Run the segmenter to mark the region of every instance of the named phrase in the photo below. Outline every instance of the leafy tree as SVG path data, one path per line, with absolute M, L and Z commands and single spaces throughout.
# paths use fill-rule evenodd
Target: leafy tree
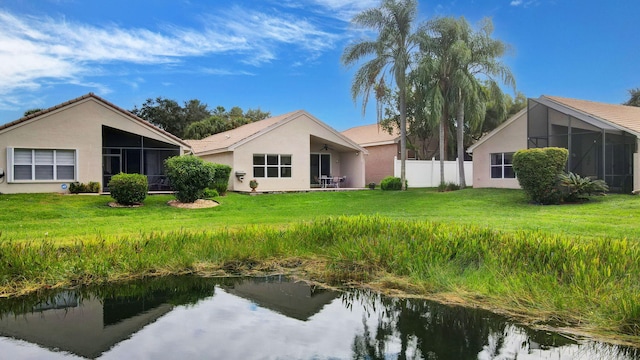
M 248 123 L 264 119 L 270 116 L 270 112 L 264 112 L 259 109 L 249 109 L 245 114 L 240 107 L 234 107 L 228 112 L 221 105 L 212 110 L 208 109 L 208 105 L 203 103 L 196 99 L 188 100 L 182 107 L 174 100 L 159 97 L 155 99 L 147 99 L 141 108 L 134 107 L 132 113 L 181 138 L 196 139 L 201 139 L 213 134 L 229 130 Z
M 155 125 L 176 136 L 182 138 L 184 137 L 184 132 L 189 124 L 189 120 L 196 116 L 187 116 L 185 110 L 174 100 L 168 99 L 161 97 L 154 99 L 148 98 L 139 110 L 136 106 L 131 112 Z M 192 103 L 193 109 L 200 111 L 199 107 Z
M 640 107 L 640 88 L 636 88 L 628 90 L 629 94 L 630 97 L 628 101 L 623 104 L 623 105 Z
M 401 141 L 401 178 L 404 189 L 405 178 L 406 146 L 406 105 L 407 73 L 410 67 L 412 49 L 417 45 L 417 34 L 411 29 L 417 13 L 417 0 L 382 0 L 381 6 L 367 10 L 358 14 L 352 19 L 352 23 L 361 27 L 377 31 L 377 38 L 373 40 L 367 40 L 349 45 L 345 49 L 341 59 L 344 65 L 351 66 L 366 58 L 371 58 L 362 64 L 355 74 L 351 89 L 352 96 L 355 101 L 359 95 L 363 96 L 363 112 L 365 111 L 368 99 L 372 91 L 376 94 L 376 100 L 380 100 L 387 85 L 385 75 L 389 75 L 394 80 L 398 93 Z M 380 121 L 381 112 L 379 107 L 378 115 Z
M 23 116 L 25 117 L 39 112 L 45 109 L 39 108 L 33 108 L 35 109 L 30 109 L 25 111 Z

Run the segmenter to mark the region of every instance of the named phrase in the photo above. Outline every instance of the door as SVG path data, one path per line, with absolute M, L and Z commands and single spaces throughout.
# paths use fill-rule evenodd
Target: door
M 320 180 L 321 176 L 331 176 L 331 154 L 310 154 L 310 184 L 313 186 L 320 186 Z
M 112 176 L 122 172 L 121 159 L 121 155 L 117 154 L 104 154 L 103 157 L 103 190 L 108 191 L 107 187 L 110 180 Z

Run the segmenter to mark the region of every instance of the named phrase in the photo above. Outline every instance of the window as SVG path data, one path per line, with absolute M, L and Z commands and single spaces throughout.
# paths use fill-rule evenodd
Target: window
M 491 153 L 491 178 L 515 178 L 515 174 L 513 170 L 512 163 L 513 153 Z
M 265 154 L 253 154 L 253 177 L 258 178 L 268 177 L 269 178 L 290 178 L 292 175 L 292 155 Z
M 76 160 L 76 150 L 34 149 L 18 149 L 8 148 L 8 159 L 10 166 L 13 170 L 9 176 L 10 181 L 71 181 L 75 180 Z

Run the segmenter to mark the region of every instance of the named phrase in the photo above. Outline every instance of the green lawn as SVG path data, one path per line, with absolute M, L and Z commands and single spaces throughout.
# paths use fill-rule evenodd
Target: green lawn
M 64 196 L 53 194 L 0 195 L 0 240 L 34 240 L 39 239 L 70 240 L 154 232 L 180 229 L 197 230 L 224 227 L 234 228 L 254 224 L 283 225 L 327 216 L 348 215 L 377 215 L 398 219 L 421 219 L 444 223 L 469 224 L 509 231 L 531 230 L 589 237 L 602 237 L 640 239 L 640 198 L 627 195 L 611 195 L 593 198 L 584 204 L 545 206 L 528 204 L 521 190 L 473 189 L 444 193 L 439 193 L 432 189 L 411 189 L 405 192 L 362 191 L 265 194 L 254 196 L 232 193 L 217 199 L 222 206 L 206 209 L 176 209 L 165 204 L 174 197 L 163 195 L 149 196 L 141 208 L 111 208 L 105 205 L 113 199 L 107 196 Z

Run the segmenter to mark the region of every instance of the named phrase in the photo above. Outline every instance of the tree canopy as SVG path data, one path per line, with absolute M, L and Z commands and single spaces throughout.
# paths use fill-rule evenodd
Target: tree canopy
M 630 99 L 623 104 L 623 105 L 640 107 L 640 88 L 636 88 L 628 90 Z
M 177 101 L 161 97 L 154 99 L 148 98 L 140 108 L 136 106 L 131 112 L 155 125 L 180 138 L 187 139 L 200 139 L 213 134 L 229 130 L 248 123 L 265 119 L 270 116 L 270 112 L 264 112 L 259 109 L 250 109 L 245 112 L 237 106 L 228 111 L 223 106 L 218 106 L 214 109 L 209 109 L 208 105 L 196 99 L 186 101 L 182 107 Z

